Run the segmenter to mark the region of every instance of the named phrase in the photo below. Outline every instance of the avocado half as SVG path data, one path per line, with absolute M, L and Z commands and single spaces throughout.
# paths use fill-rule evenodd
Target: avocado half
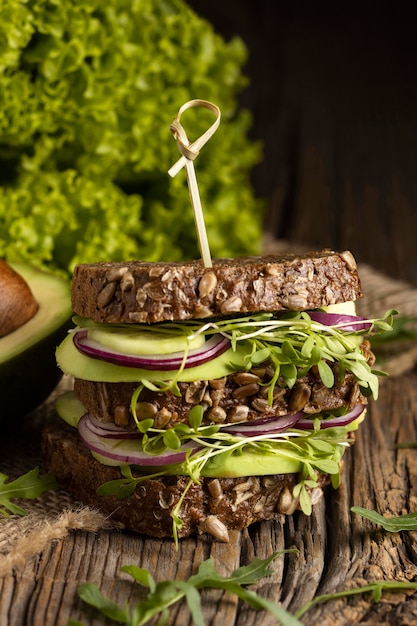
M 0 420 L 12 426 L 13 420 L 31 411 L 44 401 L 56 386 L 62 374 L 56 364 L 55 354 L 56 346 L 61 342 L 70 326 L 72 311 L 71 305 L 70 284 L 64 279 L 22 263 L 10 263 L 11 267 L 22 276 L 29 286 L 39 306 L 38 310 L 34 316 L 22 326 L 0 339 Z

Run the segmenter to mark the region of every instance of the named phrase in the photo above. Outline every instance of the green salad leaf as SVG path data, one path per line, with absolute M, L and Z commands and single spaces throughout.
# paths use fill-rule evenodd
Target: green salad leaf
M 11 514 L 22 516 L 27 515 L 27 511 L 20 506 L 10 501 L 15 498 L 24 499 L 35 499 L 47 491 L 53 490 L 59 488 L 54 476 L 49 473 L 39 477 L 39 467 L 35 467 L 23 475 L 13 480 L 9 481 L 7 475 L 0 473 L 0 514 L 7 516 Z
M 333 592 L 316 596 L 310 601 L 306 603 L 295 613 L 295 617 L 299 619 L 310 609 L 317 604 L 327 601 L 350 597 L 356 595 L 371 594 L 374 601 L 377 602 L 381 600 L 383 592 L 403 592 L 409 590 L 417 590 L 417 583 L 413 582 L 386 580 L 383 580 L 370 583 L 359 587 L 342 590 L 338 592 Z
M 192 211 L 184 175 L 171 179 L 167 172 L 180 155 L 168 129 L 181 104 L 196 97 L 213 101 L 222 109 L 222 126 L 197 159 L 198 180 L 211 250 L 214 256 L 235 256 L 260 252 L 263 211 L 253 193 L 249 178 L 251 169 L 260 159 L 260 147 L 247 138 L 251 120 L 247 111 L 239 110 L 237 97 L 247 82 L 242 71 L 247 51 L 241 39 L 223 40 L 207 21 L 197 16 L 184 0 L 109 0 L 104 3 L 97 0 L 30 0 L 2 0 L 0 7 L 0 258 L 22 260 L 69 275 L 77 262 L 139 258 L 146 260 L 176 260 L 199 257 Z M 191 141 L 205 131 L 209 122 L 200 109 L 183 117 Z
M 196 626 L 205 626 L 202 610 L 200 591 L 207 588 L 224 590 L 235 595 L 254 609 L 268 611 L 281 626 L 302 626 L 301 618 L 317 604 L 358 595 L 371 594 L 373 602 L 379 602 L 384 592 L 401 592 L 417 589 L 417 582 L 385 580 L 372 582 L 361 586 L 315 596 L 292 615 L 278 604 L 261 596 L 247 587 L 271 574 L 270 563 L 278 557 L 294 550 L 284 550 L 276 553 L 265 559 L 255 558 L 249 565 L 239 567 L 228 577 L 221 576 L 217 571 L 212 558 L 202 562 L 197 573 L 185 581 L 165 580 L 157 583 L 147 569 L 132 565 L 125 566 L 120 569 L 131 576 L 135 582 L 147 588 L 148 592 L 142 601 L 131 607 L 127 605 L 121 606 L 102 594 L 98 587 L 91 583 L 81 584 L 78 589 L 79 596 L 85 603 L 94 608 L 114 622 L 128 626 L 143 626 L 159 616 L 159 624 L 164 624 L 169 617 L 169 609 L 178 602 L 185 600 Z M 82 626 L 81 622 L 70 620 L 67 626 Z
M 351 508 L 351 512 L 358 514 L 381 527 L 388 532 L 396 533 L 402 531 L 417 531 L 417 512 L 397 516 L 385 517 L 375 511 L 356 506 Z
M 217 572 L 212 558 L 202 562 L 197 573 L 185 581 L 167 580 L 156 582 L 148 570 L 132 565 L 125 566 L 120 569 L 131 575 L 135 582 L 148 588 L 147 596 L 130 610 L 128 606 L 121 607 L 110 599 L 102 594 L 96 585 L 89 583 L 85 583 L 79 586 L 78 591 L 80 597 L 87 604 L 94 607 L 104 615 L 115 622 L 129 626 L 142 626 L 159 615 L 162 623 L 169 617 L 169 609 L 178 602 L 185 600 L 195 625 L 200 626 L 205 626 L 201 604 L 200 591 L 207 588 L 224 590 L 236 595 L 250 606 L 258 610 L 267 610 L 284 626 L 301 626 L 300 621 L 277 604 L 246 588 L 272 573 L 270 566 L 272 561 L 290 550 L 274 553 L 266 559 L 255 558 L 249 565 L 239 567 L 229 576 L 224 577 Z

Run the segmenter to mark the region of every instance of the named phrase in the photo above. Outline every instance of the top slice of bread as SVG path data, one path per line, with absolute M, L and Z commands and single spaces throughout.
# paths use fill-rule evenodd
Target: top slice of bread
M 72 290 L 72 302 L 75 313 L 98 322 L 119 323 L 152 323 L 165 321 L 212 318 L 218 316 L 244 314 L 265 311 L 306 310 L 357 299 L 362 296 L 355 260 L 350 252 L 337 252 L 326 250 L 300 255 L 274 255 L 228 259 L 214 259 L 212 268 L 205 268 L 200 260 L 180 263 L 131 261 L 123 262 L 104 262 L 77 265 L 74 272 Z

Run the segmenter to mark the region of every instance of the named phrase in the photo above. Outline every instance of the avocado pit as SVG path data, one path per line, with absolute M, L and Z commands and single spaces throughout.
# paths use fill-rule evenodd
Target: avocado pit
M 70 326 L 72 312 L 69 281 L 50 273 L 42 271 L 25 263 L 11 263 L 10 267 L 28 286 L 36 305 L 36 312 L 27 320 L 27 310 L 25 316 L 20 316 L 21 325 L 12 331 L 9 323 L 5 324 L 5 320 L 9 318 L 8 308 L 4 307 L 5 293 L 10 291 L 4 285 L 4 265 L 0 270 L 0 325 L 1 329 L 0 344 L 0 422 L 10 427 L 19 425 L 19 418 L 35 408 L 52 392 L 62 375 L 56 364 L 55 355 L 56 346 L 63 340 Z M 19 290 L 19 299 L 12 315 L 17 315 L 20 308 L 24 308 Z M 10 332 L 5 335 L 5 326 Z
M 22 276 L 3 260 L 0 260 L 0 337 L 6 336 L 22 326 L 32 318 L 37 313 L 39 306 L 29 286 Z

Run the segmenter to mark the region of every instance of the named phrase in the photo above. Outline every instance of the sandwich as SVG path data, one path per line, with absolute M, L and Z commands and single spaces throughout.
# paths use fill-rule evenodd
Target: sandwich
M 251 524 L 290 515 L 299 510 L 308 515 L 328 484 L 339 485 L 343 454 L 353 442 L 370 396 L 377 397 L 379 381 L 368 336 L 390 328 L 389 314 L 376 321 L 356 316 L 355 301 L 363 295 L 353 254 L 326 250 L 313 253 L 218 259 L 208 268 L 200 261 L 173 263 L 136 261 L 82 264 L 75 268 L 72 285 L 73 328 L 57 349 L 57 362 L 62 371 L 74 379 L 73 390 L 63 394 L 56 403 L 59 420 L 45 426 L 42 446 L 49 471 L 54 473 L 59 483 L 81 502 L 98 508 L 121 526 L 154 537 L 180 538 L 207 532 L 220 541 L 227 541 L 231 529 L 241 530 Z

